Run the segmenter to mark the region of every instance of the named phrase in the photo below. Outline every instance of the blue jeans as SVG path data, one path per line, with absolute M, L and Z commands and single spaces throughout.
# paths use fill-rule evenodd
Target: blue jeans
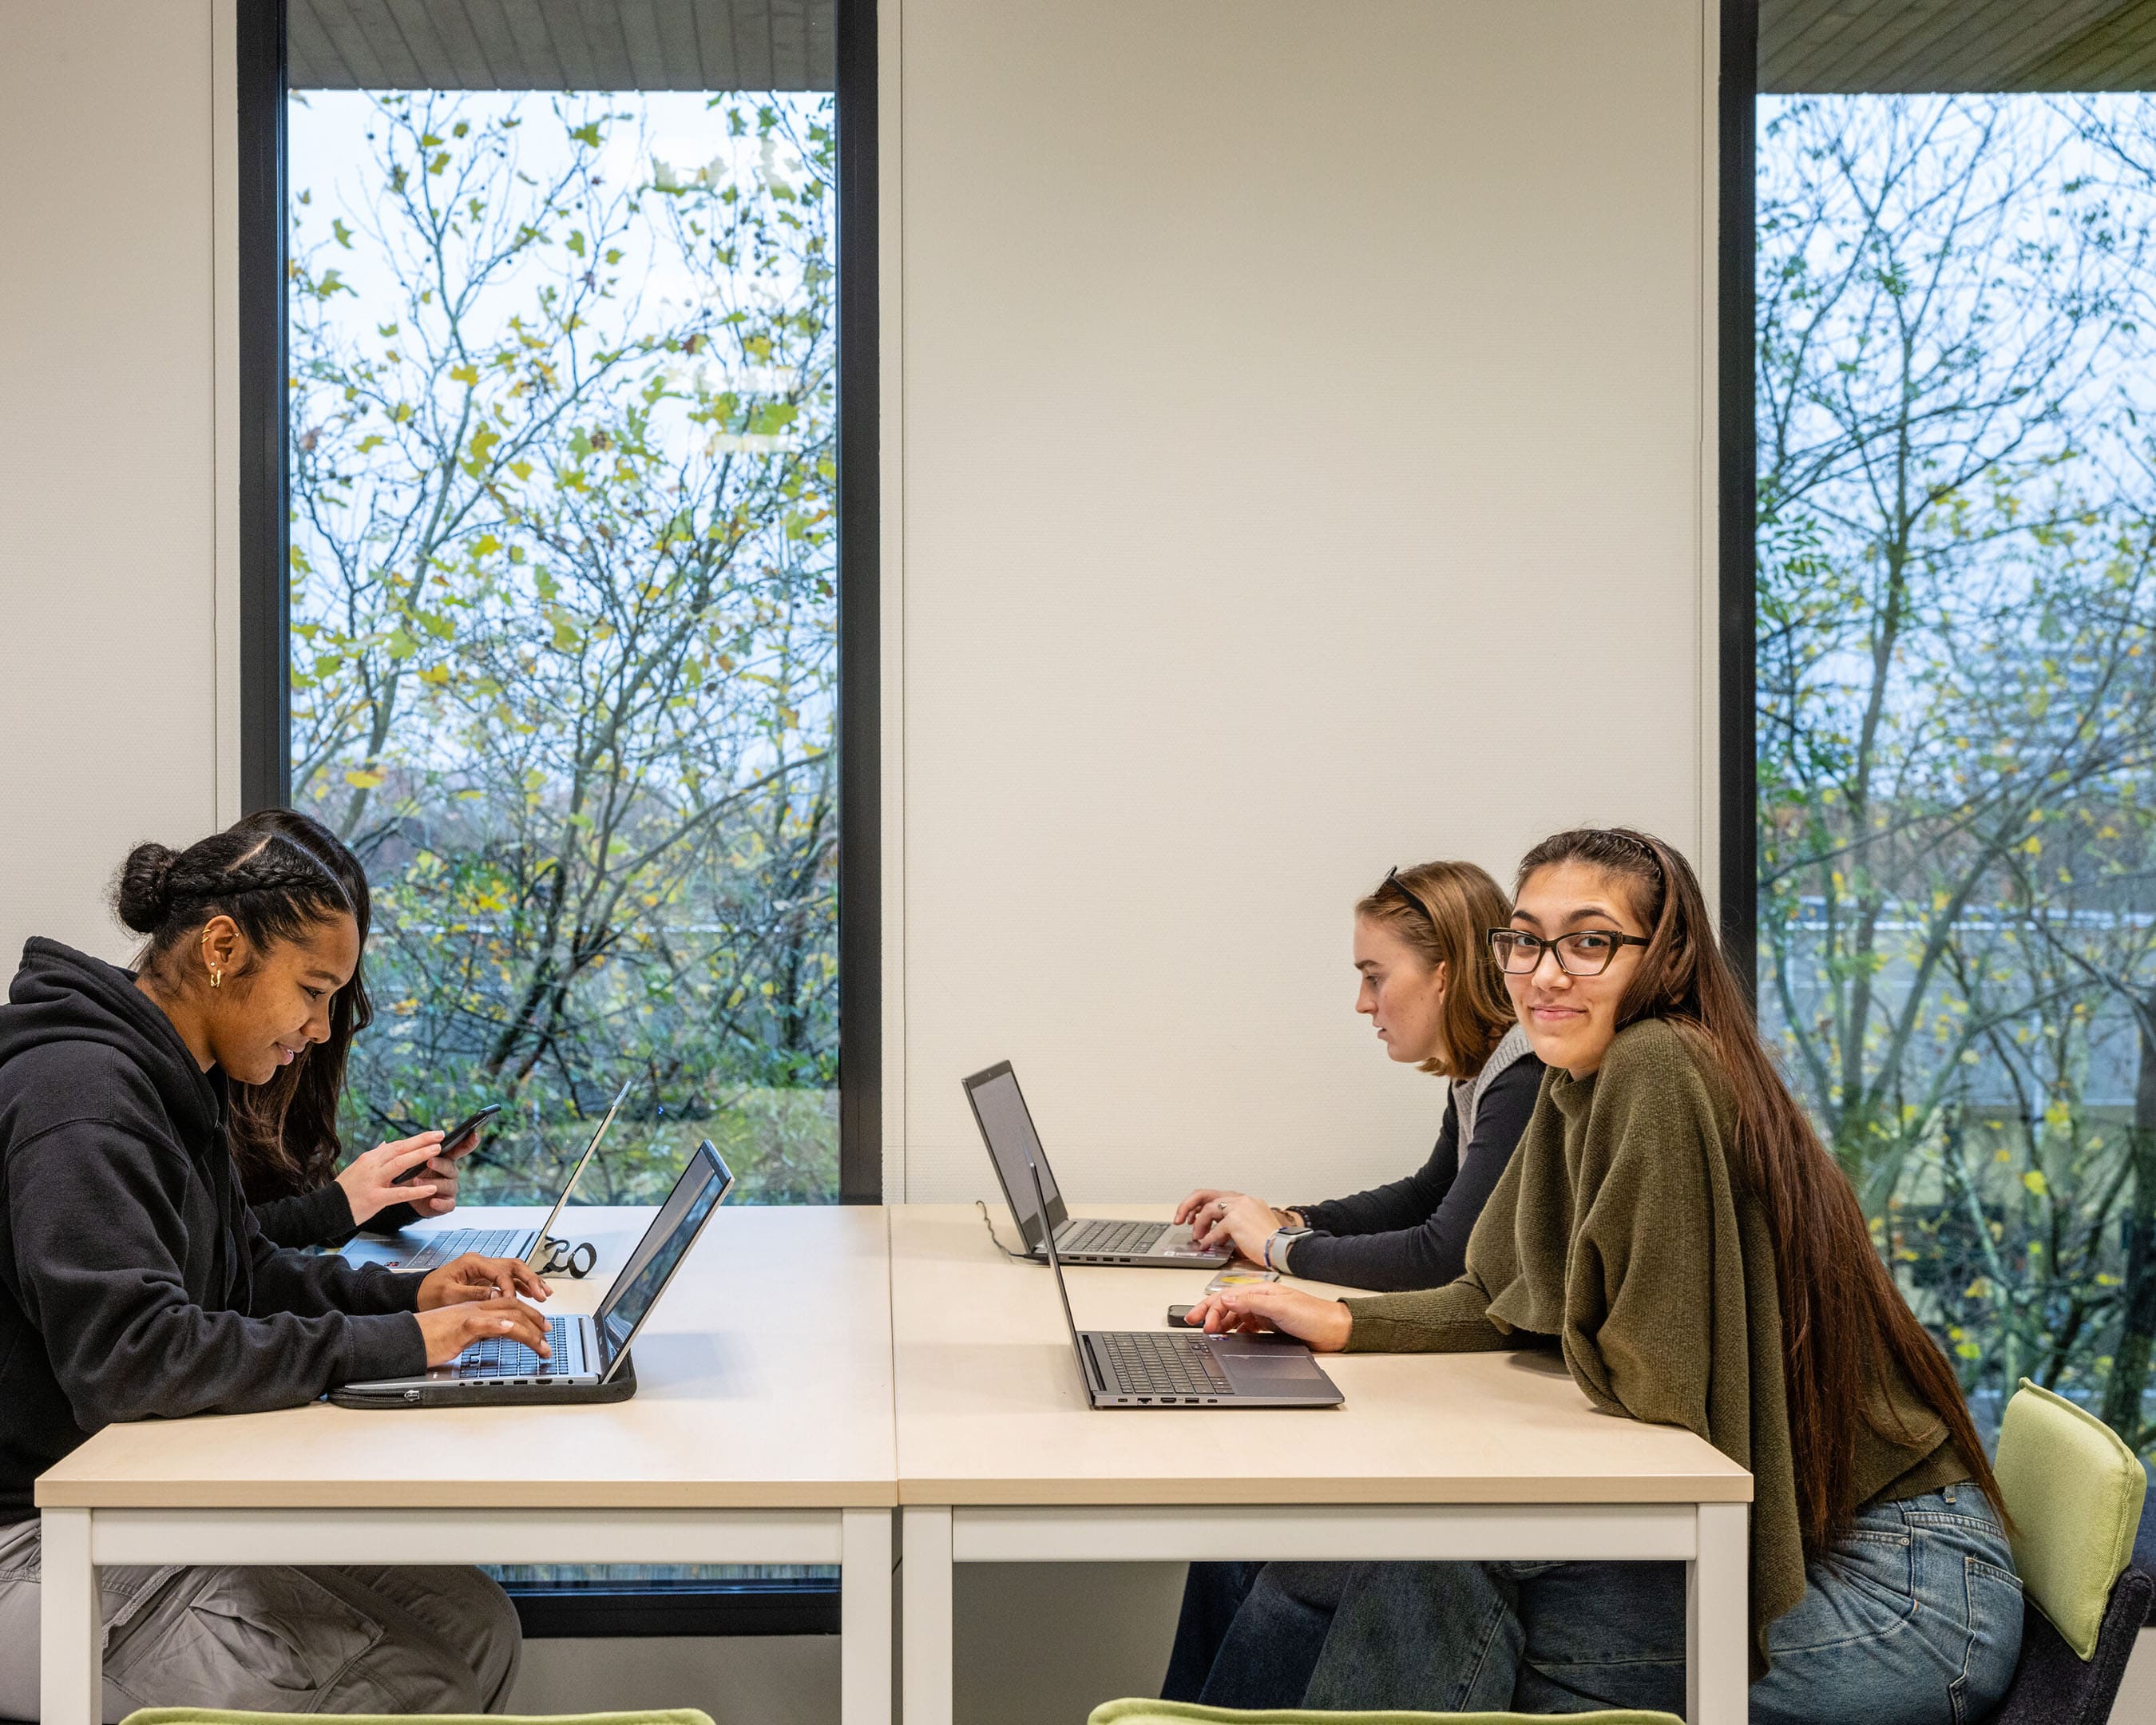
M 1569 1712 L 1615 1707 L 1685 1710 L 1684 1568 L 1673 1563 L 1195 1565 L 1170 1676 L 1185 1697 L 1226 1707 Z M 1967 1725 L 1988 1715 L 2003 1696 L 2019 1657 L 2023 1602 L 2005 1534 L 1980 1493 L 1966 1484 L 1865 1510 L 1825 1560 L 1811 1566 L 1805 1595 L 1768 1629 L 1771 1670 L 1749 1692 L 1753 1725 Z M 1243 1593 L 1194 1697 L 1188 1685 L 1204 1656 L 1200 1635 L 1236 1591 Z

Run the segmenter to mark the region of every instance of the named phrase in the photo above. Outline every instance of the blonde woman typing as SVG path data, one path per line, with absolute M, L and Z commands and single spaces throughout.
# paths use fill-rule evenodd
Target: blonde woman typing
M 1191 1224 L 1199 1245 L 1233 1243 L 1245 1256 L 1310 1279 L 1383 1291 L 1439 1286 L 1460 1276 L 1469 1234 L 1510 1158 L 1534 1104 L 1543 1069 L 1515 1019 L 1484 933 L 1509 915 L 1510 905 L 1495 881 L 1473 863 L 1436 860 L 1394 872 L 1355 906 L 1353 957 L 1359 983 L 1356 1009 L 1368 1017 L 1390 1059 L 1451 1081 L 1440 1132 L 1427 1163 L 1407 1178 L 1342 1198 L 1282 1209 L 1237 1189 L 1200 1188 L 1180 1202 L 1174 1219 Z

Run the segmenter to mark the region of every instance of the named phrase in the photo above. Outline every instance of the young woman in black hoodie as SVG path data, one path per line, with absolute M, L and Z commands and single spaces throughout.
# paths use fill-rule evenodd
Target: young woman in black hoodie
M 242 1194 L 228 1138 L 230 1083 L 259 1084 L 330 1035 L 333 1004 L 359 967 L 362 933 L 349 894 L 319 847 L 282 834 L 223 833 L 177 853 L 152 844 L 130 854 L 115 896 L 122 922 L 148 937 L 136 973 L 119 968 L 49 940 L 31 939 L 0 1015 L 0 1717 L 37 1715 L 38 1529 L 34 1479 L 108 1422 L 296 1406 L 347 1380 L 409 1374 L 489 1337 L 510 1336 L 545 1352 L 545 1322 L 519 1296 L 545 1299 L 546 1287 L 519 1261 L 469 1256 L 419 1280 L 281 1249 L 264 1238 Z M 496 1711 L 504 1704 L 519 1651 L 515 1615 L 501 1591 L 473 1569 L 237 1568 L 104 1571 L 106 1718 L 150 1704 L 377 1713 Z

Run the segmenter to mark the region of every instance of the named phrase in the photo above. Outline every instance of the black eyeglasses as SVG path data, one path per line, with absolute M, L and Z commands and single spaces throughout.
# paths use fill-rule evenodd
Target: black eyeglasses
M 1502 972 L 1514 974 L 1528 975 L 1538 968 L 1544 950 L 1554 950 L 1560 971 L 1573 976 L 1595 976 L 1605 972 L 1622 946 L 1646 947 L 1651 943 L 1647 938 L 1607 930 L 1581 930 L 1548 939 L 1512 928 L 1493 928 L 1487 931 L 1488 943 Z

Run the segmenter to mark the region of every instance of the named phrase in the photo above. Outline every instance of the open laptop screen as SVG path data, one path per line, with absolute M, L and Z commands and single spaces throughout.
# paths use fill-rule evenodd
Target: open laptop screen
M 624 1351 L 732 1182 L 732 1174 L 707 1140 L 700 1145 L 596 1315 L 595 1324 L 609 1370 Z
M 966 1078 L 964 1086 L 1006 1198 L 1029 1250 L 1041 1245 L 1043 1238 L 1036 1189 L 1045 1192 L 1050 1230 L 1061 1227 L 1068 1214 L 1010 1065 L 1004 1062 Z M 1028 1160 L 1039 1173 L 1038 1188 Z

